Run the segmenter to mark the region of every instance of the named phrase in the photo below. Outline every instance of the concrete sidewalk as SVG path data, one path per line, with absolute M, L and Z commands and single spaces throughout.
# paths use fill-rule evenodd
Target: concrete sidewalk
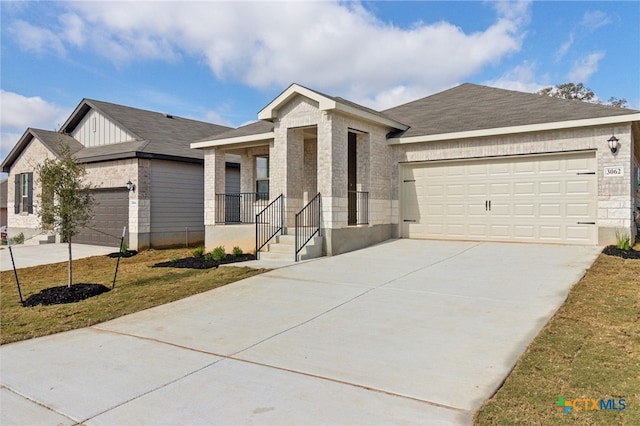
M 54 244 L 30 245 L 13 245 L 12 248 L 16 268 L 22 268 L 68 261 L 68 244 Z M 72 244 L 72 251 L 73 259 L 77 259 L 94 256 L 104 255 L 118 251 L 119 248 L 80 244 Z M 0 271 L 4 271 L 13 269 L 9 249 L 4 245 L 0 251 Z
M 0 347 L 2 425 L 21 424 L 156 425 L 171 424 L 470 424 L 474 410 L 495 392 L 526 347 L 566 298 L 570 286 L 577 282 L 599 253 L 598 247 L 396 240 L 363 250 L 286 267 L 183 300 L 87 328 Z

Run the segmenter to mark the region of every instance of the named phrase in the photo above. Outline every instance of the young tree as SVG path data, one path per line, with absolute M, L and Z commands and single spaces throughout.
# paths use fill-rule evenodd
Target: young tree
M 69 260 L 68 267 L 68 286 L 72 286 L 72 239 L 92 217 L 92 207 L 93 201 L 90 185 L 83 182 L 86 172 L 84 166 L 78 163 L 73 159 L 68 145 L 61 143 L 60 159 L 48 159 L 37 167 L 42 190 L 41 205 L 39 209 L 40 225 L 43 230 L 55 230 L 68 245 Z
M 600 104 L 602 103 L 591 89 L 585 87 L 583 83 L 576 83 L 569 82 L 567 83 L 559 84 L 552 87 L 545 87 L 536 92 L 536 94 L 570 100 L 577 100 L 585 102 Z M 610 97 L 608 101 L 608 105 L 625 108 L 627 103 L 626 98 L 618 99 L 614 97 Z

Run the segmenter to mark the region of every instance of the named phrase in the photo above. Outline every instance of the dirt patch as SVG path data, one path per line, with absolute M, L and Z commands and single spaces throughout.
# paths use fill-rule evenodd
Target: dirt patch
M 219 265 L 254 260 L 257 258 L 252 254 L 245 254 L 237 256 L 228 253 L 221 261 L 209 260 L 204 256 L 196 258 L 197 257 L 191 257 L 171 260 L 166 262 L 162 262 L 154 264 L 153 267 L 168 267 L 179 268 L 202 269 L 217 268 Z
M 109 288 L 101 284 L 94 284 L 81 283 L 73 284 L 70 288 L 66 285 L 44 289 L 38 293 L 28 297 L 25 301 L 24 306 L 29 307 L 40 305 L 48 305 L 73 303 L 90 298 L 109 291 Z
M 626 259 L 640 259 L 640 251 L 637 251 L 632 248 L 625 250 L 617 248 L 615 245 L 608 245 L 603 251 L 603 253 L 610 256 L 614 256 Z

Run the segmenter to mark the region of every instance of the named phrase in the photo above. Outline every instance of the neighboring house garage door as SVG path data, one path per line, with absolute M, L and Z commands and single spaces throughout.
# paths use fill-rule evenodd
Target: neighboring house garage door
M 94 217 L 80 233 L 73 238 L 73 242 L 78 243 L 118 247 L 120 243 L 123 227 L 128 225 L 128 191 L 125 189 L 110 189 L 104 190 L 94 190 L 94 200 L 93 211 Z
M 550 155 L 506 157 L 499 158 L 433 162 L 402 165 L 401 170 L 402 237 L 414 238 L 538 242 L 585 244 L 597 244 L 597 186 L 595 152 L 579 152 Z

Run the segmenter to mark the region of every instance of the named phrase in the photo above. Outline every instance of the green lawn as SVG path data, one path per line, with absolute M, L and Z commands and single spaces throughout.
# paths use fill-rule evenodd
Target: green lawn
M 77 303 L 30 307 L 21 307 L 13 271 L 0 272 L 0 344 L 36 337 L 88 326 L 124 315 L 163 304 L 228 284 L 267 271 L 238 266 L 207 270 L 164 268 L 151 268 L 153 264 L 173 259 L 191 256 L 192 249 L 149 250 L 132 257 L 121 260 L 115 289 Z M 19 269 L 18 274 L 24 299 L 45 288 L 67 284 L 67 262 L 57 264 Z M 74 261 L 74 283 L 96 283 L 111 287 L 116 261 L 103 255 Z

